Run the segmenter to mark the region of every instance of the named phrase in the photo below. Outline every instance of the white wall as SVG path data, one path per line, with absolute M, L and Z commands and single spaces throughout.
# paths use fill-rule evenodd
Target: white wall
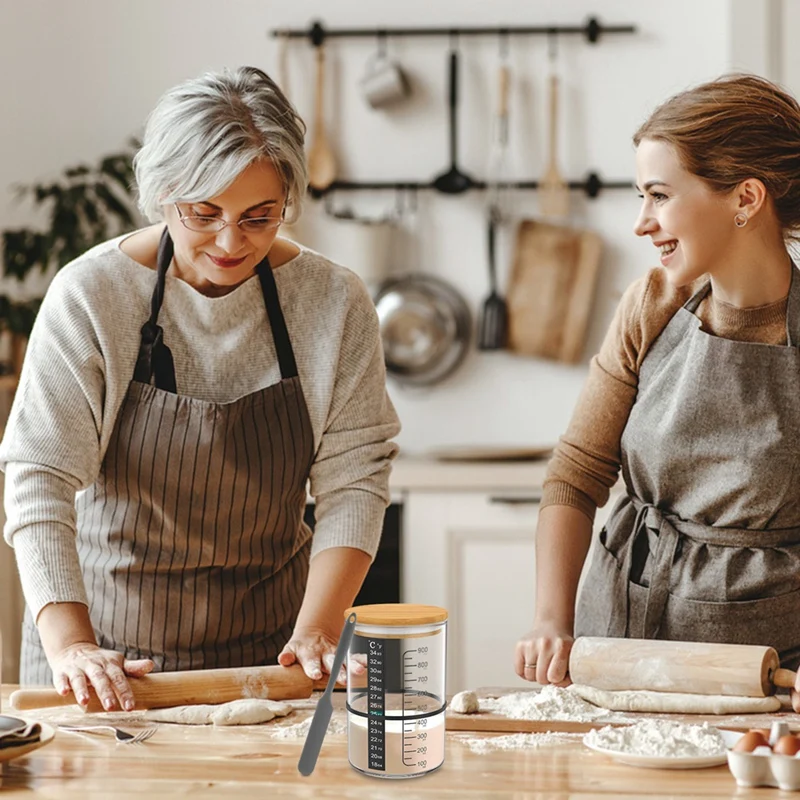
M 564 169 L 573 178 L 595 168 L 607 177 L 633 178 L 631 134 L 653 106 L 676 90 L 724 72 L 732 60 L 731 0 L 674 0 L 670 4 L 612 0 L 456 2 L 338 0 L 335 4 L 298 0 L 289 4 L 256 0 L 140 0 L 109 3 L 104 0 L 33 0 L 0 4 L 0 71 L 15 78 L 0 85 L 4 124 L 0 128 L 0 225 L 29 222 L 32 210 L 14 202 L 7 186 L 55 174 L 63 167 L 113 151 L 140 130 L 144 118 L 164 88 L 206 69 L 249 62 L 274 71 L 278 62 L 278 44 L 267 32 L 278 27 L 303 27 L 317 17 L 330 26 L 447 25 L 577 23 L 599 10 L 603 21 L 637 24 L 639 34 L 609 37 L 595 47 L 578 38 L 562 40 L 559 56 L 565 95 L 561 150 Z M 621 290 L 655 261 L 651 246 L 630 233 L 638 202 L 633 191 L 614 191 L 591 203 L 574 195 L 574 223 L 598 229 L 607 243 L 585 362 L 575 368 L 502 353 L 471 353 L 465 366 L 447 382 L 425 391 L 411 391 L 392 385 L 391 392 L 405 425 L 400 442 L 409 452 L 449 443 L 536 444 L 553 442 L 565 426 L 585 373 L 589 354 L 597 349 Z M 375 44 L 369 40 L 330 40 L 328 116 L 343 175 L 355 179 L 429 179 L 446 165 L 446 38 L 392 41 L 391 49 L 412 74 L 416 96 L 405 108 L 391 113 L 369 111 L 358 93 L 358 78 Z M 476 310 L 487 291 L 482 194 L 450 197 L 426 193 L 420 199 L 417 254 L 395 254 L 394 270 L 408 263 L 456 282 Z M 546 42 L 543 38 L 514 38 L 511 42 L 512 89 L 510 166 L 521 178 L 540 175 L 544 159 L 544 81 L 547 73 Z M 485 174 L 498 46 L 490 37 L 462 39 L 461 165 L 477 176 Z M 311 244 L 362 269 L 365 259 L 348 256 L 362 232 L 351 224 L 324 220 L 312 202 L 298 234 Z M 289 49 L 288 91 L 304 116 L 312 113 L 313 57 L 309 44 L 295 41 Z M 336 198 L 374 214 L 392 205 L 393 198 L 381 195 Z M 514 212 L 519 216 L 536 214 L 535 192 L 517 195 Z M 507 231 L 500 242 L 504 274 L 510 259 L 511 234 Z M 376 276 L 377 260 L 367 275 Z

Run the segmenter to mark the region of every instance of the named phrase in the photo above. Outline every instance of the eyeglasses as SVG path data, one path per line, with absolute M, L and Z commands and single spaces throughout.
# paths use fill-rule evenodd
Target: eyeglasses
M 234 222 L 224 220 L 220 217 L 216 217 L 197 215 L 184 215 L 177 203 L 174 203 L 180 222 L 190 231 L 201 233 L 217 233 L 230 225 L 236 225 L 243 233 L 256 234 L 263 233 L 279 227 L 284 221 L 284 217 L 261 217 L 243 218 Z

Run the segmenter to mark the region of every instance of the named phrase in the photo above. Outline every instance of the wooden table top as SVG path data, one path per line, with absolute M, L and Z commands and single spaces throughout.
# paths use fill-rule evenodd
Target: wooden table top
M 576 734 L 561 743 L 531 749 L 496 750 L 485 753 L 473 752 L 463 739 L 482 740 L 497 734 L 447 732 L 445 762 L 438 771 L 420 778 L 392 781 L 366 777 L 349 766 L 346 734 L 327 735 L 314 774 L 304 779 L 296 769 L 304 740 L 276 738 L 274 722 L 258 726 L 221 727 L 162 724 L 154 737 L 139 745 L 124 745 L 111 738 L 57 732 L 54 740 L 36 751 L 0 765 L 0 799 L 24 796 L 54 798 L 116 798 L 189 796 L 258 798 L 375 799 L 485 798 L 493 800 L 532 798 L 567 798 L 577 800 L 592 798 L 786 798 L 792 795 L 770 788 L 739 789 L 726 766 L 697 770 L 649 770 L 621 765 L 585 748 Z M 79 710 L 50 709 L 22 714 L 10 709 L 7 698 L 14 687 L 3 687 L 3 712 L 54 724 L 86 719 Z M 310 703 L 280 722 L 280 726 L 295 724 L 310 715 Z M 134 730 L 137 718 L 131 716 L 129 729 Z M 343 721 L 343 710 L 333 712 Z

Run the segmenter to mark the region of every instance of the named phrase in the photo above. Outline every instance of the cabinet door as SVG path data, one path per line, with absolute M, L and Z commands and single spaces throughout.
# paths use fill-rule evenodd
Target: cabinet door
M 530 627 L 533 618 L 535 591 L 534 537 L 539 498 L 539 494 L 453 492 L 443 493 L 409 492 L 404 511 L 401 590 L 403 602 L 441 605 L 449 610 L 447 667 L 448 693 L 483 686 L 531 687 L 531 683 L 519 679 L 513 669 L 514 644 Z

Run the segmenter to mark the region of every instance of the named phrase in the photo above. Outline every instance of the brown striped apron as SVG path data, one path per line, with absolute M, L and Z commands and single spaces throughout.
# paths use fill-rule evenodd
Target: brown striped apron
M 228 403 L 215 403 L 177 394 L 174 366 L 157 320 L 163 299 L 166 273 L 173 256 L 172 241 L 165 229 L 159 248 L 157 278 L 149 319 L 143 327 L 137 366 L 116 423 L 97 481 L 77 497 L 77 543 L 92 623 L 100 646 L 119 651 L 128 659 L 152 658 L 158 671 L 273 664 L 292 632 L 304 592 L 309 567 L 311 532 L 303 521 L 307 480 L 314 454 L 313 433 L 272 271 L 267 257 L 256 267 L 282 375 L 280 382 Z M 21 658 L 21 683 L 46 684 L 53 679 L 33 619 L 26 608 Z
M 800 664 L 800 316 L 800 277 L 793 267 L 787 310 L 787 346 L 731 341 L 704 332 L 695 312 L 711 288 L 709 282 L 675 314 L 642 362 L 637 397 L 621 440 L 622 470 L 627 491 L 614 508 L 596 546 L 576 611 L 576 635 L 585 635 L 768 645 L 778 649 L 784 666 L 794 669 Z

